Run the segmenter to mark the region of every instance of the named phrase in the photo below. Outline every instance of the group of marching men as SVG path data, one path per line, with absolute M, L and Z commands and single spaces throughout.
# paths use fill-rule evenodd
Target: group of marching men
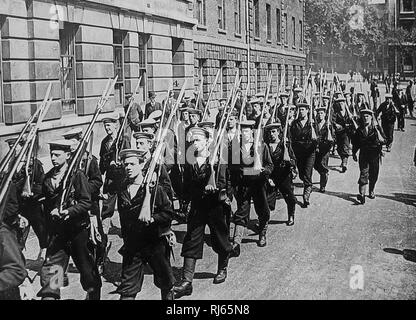
M 4 252 L 0 258 L 0 298 L 18 298 L 18 286 L 27 275 L 21 251 L 31 225 L 38 238 L 44 260 L 40 273 L 41 290 L 36 294 L 43 299 L 60 299 L 61 282 L 56 282 L 57 266 L 65 280 L 70 256 L 79 271 L 81 284 L 90 300 L 100 299 L 101 279 L 109 247 L 108 234 L 116 206 L 120 219 L 123 246 L 119 252 L 123 257 L 121 281 L 116 291 L 122 300 L 133 300 L 141 290 L 144 277 L 145 265 L 149 264 L 153 271 L 155 284 L 161 291 L 161 299 L 170 300 L 192 294 L 192 284 L 197 260 L 202 259 L 205 227 L 209 225 L 213 249 L 218 255 L 218 269 L 213 283 L 220 284 L 226 280 L 229 259 L 240 255 L 242 239 L 249 222 L 252 200 L 258 219 L 259 248 L 267 245 L 266 235 L 271 214 L 280 193 L 287 205 L 288 226 L 293 226 L 297 201 L 294 192 L 294 180 L 298 175 L 304 184 L 303 208 L 310 206 L 313 168 L 320 174 L 320 192 L 325 193 L 329 175 L 328 161 L 334 147 L 341 159 L 341 172 L 346 173 L 349 156 L 359 163 L 360 171 L 358 200 L 364 205 L 366 197 L 366 187 L 369 183 L 369 198 L 374 200 L 383 144 L 391 151 L 397 109 L 388 93 L 380 106 L 370 106 L 364 93 L 350 94 L 334 88 L 324 88 L 307 100 L 305 89 L 288 87 L 281 92 L 265 97 L 265 93 L 250 97 L 237 88 L 230 99 L 221 99 L 215 121 L 209 122 L 210 110 L 202 98 L 186 97 L 179 103 L 171 92 L 162 104 L 156 102 L 154 93 L 150 93 L 149 102 L 143 111 L 135 96 L 131 96 L 122 116 L 117 113 L 106 114 L 102 121 L 107 136 L 102 141 L 98 160 L 90 151 L 85 151 L 79 169 L 71 178 L 71 198 L 62 210 L 58 204 L 59 195 L 62 191 L 62 179 L 83 135 L 82 128 L 76 128 L 64 134 L 61 139 L 49 143 L 52 170 L 44 174 L 42 164 L 36 157 L 30 165 L 32 192 L 29 196 L 23 192 L 25 178 L 24 163 L 20 164 L 1 209 L 4 213 L 0 233 L 14 231 L 19 247 L 11 245 L 14 240 L 8 233 L 7 241 L 0 242 Z M 176 281 L 170 262 L 175 236 L 170 224 L 174 220 L 188 223 L 181 254 L 184 259 L 182 278 Z M 162 156 L 154 150 L 160 139 L 166 141 Z M 238 209 L 232 213 L 231 204 L 235 199 Z M 11 139 L 7 141 L 11 148 L 17 140 Z M 147 172 L 153 173 L 149 181 Z

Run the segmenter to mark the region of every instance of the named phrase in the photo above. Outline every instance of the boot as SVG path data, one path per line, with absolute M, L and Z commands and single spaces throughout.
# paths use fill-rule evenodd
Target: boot
M 235 229 L 233 243 L 233 248 L 230 254 L 230 257 L 239 257 L 240 255 L 240 247 L 242 239 L 244 235 L 245 226 L 244 228 L 244 226 L 236 225 L 235 224 Z
M 187 296 L 191 295 L 193 290 L 192 283 L 195 271 L 196 261 L 196 259 L 192 258 L 184 258 L 183 272 L 183 276 L 182 280 L 179 285 L 173 287 L 174 295 L 174 299 L 179 299 L 180 297 Z
M 357 198 L 360 202 L 361 204 L 365 204 L 366 185 L 360 185 L 359 188 L 359 196 L 358 194 Z
M 341 167 L 342 173 L 345 173 L 347 170 L 348 159 L 347 158 L 343 158 L 342 160 Z
M 225 281 L 227 277 L 227 270 L 229 258 L 229 254 L 225 255 L 226 256 L 220 255 L 218 257 L 218 269 L 217 274 L 214 279 L 213 282 L 215 284 L 219 284 L 225 282 Z
M 329 174 L 327 173 L 325 173 L 320 175 L 320 191 L 321 193 L 325 193 L 326 191 L 326 187 L 328 180 L 328 176 Z
M 296 206 L 288 206 L 288 219 L 287 226 L 293 226 L 294 224 L 295 207 Z
M 369 190 L 369 199 L 375 199 L 375 195 L 374 190 L 375 186 L 374 185 L 370 183 Z
M 258 246 L 261 247 L 265 247 L 267 244 L 266 235 L 268 227 L 267 223 L 261 230 L 259 235 L 259 239 Z
M 305 187 L 304 190 L 303 198 L 304 202 L 304 207 L 307 208 L 310 204 L 310 196 L 312 192 L 312 187 Z
M 161 292 L 161 300 L 174 300 L 174 294 L 173 287 L 172 289 L 166 290 L 167 289 L 162 289 Z
M 100 295 L 101 291 L 100 289 L 93 289 L 89 291 L 88 290 L 87 295 L 85 300 L 100 300 L 101 294 Z

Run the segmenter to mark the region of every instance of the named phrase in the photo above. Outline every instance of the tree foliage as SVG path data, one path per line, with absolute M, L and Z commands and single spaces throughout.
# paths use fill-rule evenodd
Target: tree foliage
M 306 22 L 305 43 L 310 49 L 316 46 L 324 46 L 332 50 L 337 49 L 344 50 L 359 58 L 370 58 L 384 46 L 388 41 L 392 41 L 391 27 L 389 21 L 387 10 L 380 10 L 380 7 L 373 5 L 369 5 L 367 0 L 306 0 Z

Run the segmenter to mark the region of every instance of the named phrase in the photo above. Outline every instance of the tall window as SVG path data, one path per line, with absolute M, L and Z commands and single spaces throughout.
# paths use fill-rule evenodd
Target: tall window
M 234 15 L 235 31 L 236 33 L 241 34 L 241 0 L 234 0 Z
M 3 96 L 2 90 L 3 88 L 3 82 L 2 63 L 2 50 L 0 50 L 0 123 L 3 123 L 4 121 L 4 115 Z M 0 49 L 1 47 L 2 40 L 1 37 L 1 27 L 3 23 L 3 20 L 1 16 L 0 17 Z
M 271 8 L 270 4 L 266 4 L 266 17 L 267 35 L 267 40 L 270 41 L 271 41 Z
M 224 98 L 227 96 L 226 81 L 226 71 L 227 73 L 226 66 L 226 61 L 224 60 L 220 60 L 220 67 L 221 71 L 220 82 L 220 90 L 222 98 Z
M 260 15 L 259 0 L 254 0 L 254 31 L 255 37 L 261 38 L 260 37 Z
M 240 77 L 238 78 L 242 77 L 242 74 L 241 61 L 235 61 L 236 76 Z
M 281 13 L 280 9 L 276 9 L 276 28 L 277 42 L 280 43 L 281 41 Z
M 204 0 L 196 0 L 196 18 L 198 19 L 198 23 L 201 25 L 206 25 L 206 1 Z
M 299 22 L 300 34 L 300 49 L 303 49 L 303 44 L 304 46 L 303 41 L 304 40 L 303 37 L 304 39 L 303 32 L 303 22 L 301 21 Z
M 198 68 L 197 72 L 198 80 L 199 85 L 197 89 L 199 90 L 201 83 L 201 81 L 203 85 L 207 83 L 205 82 L 204 77 L 204 71 L 203 71 L 206 60 L 204 59 L 199 59 L 198 62 Z
M 292 32 L 293 36 L 292 34 L 293 42 L 293 47 L 296 47 L 296 22 L 295 17 L 292 17 Z
M 289 83 L 289 67 L 286 63 L 285 68 L 285 82 L 286 86 L 287 86 L 291 85 Z
M 226 14 L 225 13 L 225 0 L 217 0 L 218 6 L 218 28 L 224 30 L 226 29 L 226 25 L 225 18 Z
M 141 82 L 139 89 L 141 97 L 143 97 L 144 101 L 147 101 L 148 96 L 147 81 L 147 44 L 149 37 L 148 35 L 144 34 L 139 34 L 139 76 L 141 76 L 142 77 Z
M 117 81 L 115 85 L 115 100 L 116 106 L 124 106 L 124 48 L 123 44 L 126 33 L 118 30 L 113 30 L 113 51 L 114 75 L 118 77 Z
M 260 63 L 256 63 L 255 65 L 256 79 L 256 87 L 257 93 L 261 91 L 261 74 Z
M 284 23 L 285 32 L 284 37 L 284 41 L 287 46 L 288 42 L 288 18 L 287 13 L 284 13 L 283 19 Z
M 60 54 L 60 72 L 61 92 L 62 114 L 71 114 L 75 112 L 76 98 L 76 88 L 75 81 L 76 77 L 75 62 L 75 42 L 76 26 L 69 23 L 64 23 L 63 28 L 59 30 Z

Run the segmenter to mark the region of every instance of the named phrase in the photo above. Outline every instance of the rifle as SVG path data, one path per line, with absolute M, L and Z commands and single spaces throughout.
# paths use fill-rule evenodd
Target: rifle
M 36 124 L 31 127 L 26 140 L 22 148 L 13 164 L 12 168 L 2 182 L 0 190 L 0 206 L 3 201 L 6 201 L 5 197 L 12 181 L 13 177 L 17 170 L 23 158 L 28 151 L 30 146 L 33 144 L 33 140 L 36 140 L 38 130 L 39 130 L 40 126 L 50 107 L 52 102 L 52 98 L 48 98 L 48 99 L 45 105 L 42 109 L 40 113 L 38 113 L 38 118 Z M 3 212 L 0 212 L 0 221 L 2 221 Z
M 79 144 L 64 176 L 62 180 L 62 191 L 59 202 L 59 212 L 60 214 L 63 210 L 64 203 L 67 203 L 70 196 L 72 186 L 73 176 L 80 167 L 80 163 L 84 154 L 90 138 L 92 131 L 94 125 L 97 120 L 99 115 L 108 101 L 110 97 L 111 92 L 119 76 L 116 76 L 113 81 L 109 79 L 102 95 L 99 100 L 97 104 L 96 111 L 88 127 Z
M 158 162 L 161 158 L 166 147 L 166 142 L 164 141 L 168 132 L 168 129 L 184 95 L 187 81 L 185 80 L 180 93 L 167 121 L 167 123 L 161 134 L 160 139 L 157 143 L 157 145 L 148 169 L 145 175 L 143 180 L 143 184 L 145 189 L 145 195 L 138 219 L 145 219 L 146 221 L 150 221 L 152 212 L 151 197 L 150 186 L 152 182 L 154 173 Z
M 258 149 L 260 145 L 260 139 L 262 130 L 264 113 L 265 112 L 265 108 L 268 96 L 269 96 L 272 78 L 272 74 L 271 71 L 268 75 L 268 79 L 266 92 L 265 99 L 260 117 L 260 119 L 256 133 L 254 141 L 254 167 L 253 167 L 255 171 L 260 171 L 262 166 L 261 163 L 259 151 Z
M 19 135 L 16 141 L 13 146 L 8 152 L 1 162 L 0 169 L 0 177 L 1 177 L 5 170 L 9 162 L 17 147 L 27 130 L 32 124 L 35 119 L 39 119 L 39 116 L 42 114 L 48 103 L 51 90 L 52 86 L 52 82 L 50 82 L 48 86 L 43 100 L 40 106 L 35 112 L 28 120 Z
M 201 121 L 204 121 L 206 115 L 208 110 L 209 104 L 212 98 L 212 95 L 218 81 L 220 75 L 221 69 L 219 69 L 210 90 L 207 101 Z
M 121 148 L 120 143 L 121 137 L 124 136 L 125 131 L 125 127 L 127 123 L 128 117 L 133 106 L 134 102 L 134 95 L 136 95 L 139 89 L 142 77 L 141 75 L 138 80 L 138 82 L 133 92 L 131 100 L 130 99 L 129 105 L 126 111 L 122 124 L 118 130 L 115 142 L 115 146 L 116 150 L 115 155 L 115 162 L 118 163 L 120 148 Z
M 332 86 L 331 91 L 330 100 L 330 104 L 328 105 L 327 116 L 327 131 L 328 129 L 327 139 L 328 141 L 333 142 L 334 140 L 330 129 L 331 115 L 331 110 L 333 107 L 335 87 L 336 86 Z
M 279 99 L 279 95 L 276 100 L 275 106 L 274 106 L 271 118 L 274 123 L 276 115 L 278 105 L 277 102 L 278 97 Z M 281 77 L 280 84 L 278 87 L 278 96 L 281 91 L 282 93 L 282 88 L 284 88 L 284 78 L 285 76 L 283 72 L 283 76 Z M 286 71 L 282 71 L 284 72 L 285 72 Z
M 350 120 L 353 124 L 356 131 L 358 128 L 358 126 L 351 113 L 348 106 L 347 105 L 346 103 L 346 111 L 348 116 Z M 341 89 L 341 94 L 344 99 L 345 99 L 345 96 Z M 337 75 L 337 85 L 339 82 L 339 78 Z

